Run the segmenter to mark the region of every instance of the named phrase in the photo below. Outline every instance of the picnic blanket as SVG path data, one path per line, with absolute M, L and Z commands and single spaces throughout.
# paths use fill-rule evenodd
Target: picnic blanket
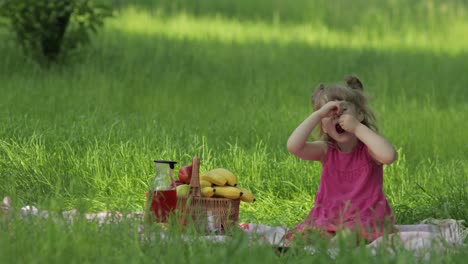
M 417 256 L 421 256 L 425 258 L 429 258 L 430 251 L 441 252 L 457 248 L 466 247 L 465 241 L 468 235 L 468 228 L 464 226 L 464 221 L 452 219 L 435 219 L 432 218 L 424 220 L 417 224 L 407 225 L 396 225 L 398 232 L 392 233 L 385 237 L 380 237 L 365 246 L 376 254 L 377 250 L 383 246 L 390 254 L 395 254 L 397 249 L 402 248 L 412 252 Z M 272 226 L 254 223 L 240 223 L 237 227 L 249 236 L 249 240 L 253 242 L 264 243 L 276 247 L 286 247 L 284 238 L 289 229 L 284 226 Z M 141 220 L 143 215 L 143 211 L 139 211 L 124 216 L 120 213 L 114 212 L 86 213 L 82 215 L 85 219 L 96 222 L 100 225 L 108 223 L 115 223 L 125 218 L 130 219 Z M 24 218 L 33 216 L 45 218 L 49 218 L 49 212 L 44 210 L 39 210 L 33 206 L 23 206 L 19 212 L 19 216 Z M 216 242 L 225 242 L 229 237 L 222 235 L 206 235 L 199 238 Z M 75 210 L 62 212 L 62 216 L 72 222 L 76 216 L 81 215 Z M 9 205 L 9 201 L 4 199 L 2 206 L 3 211 L 8 210 Z M 313 246 L 304 248 L 312 254 L 315 252 Z M 337 254 L 337 247 L 329 252 L 331 257 Z M 139 226 L 139 232 L 143 231 L 142 226 Z M 161 237 L 166 236 L 162 232 Z M 184 239 L 190 239 L 185 236 Z
M 388 253 L 395 254 L 398 249 L 403 248 L 408 251 L 413 252 L 415 256 L 423 257 L 425 259 L 429 259 L 431 253 L 437 253 L 468 246 L 465 243 L 468 233 L 468 228 L 465 227 L 462 220 L 448 219 L 436 219 L 430 218 L 422 221 L 418 224 L 410 225 L 396 225 L 398 232 L 393 233 L 385 237 L 380 237 L 365 246 L 375 255 L 380 247 L 385 247 Z M 280 226 L 271 226 L 259 224 L 247 223 L 242 223 L 238 226 L 253 237 L 251 238 L 273 245 L 280 246 L 284 246 L 284 235 L 288 232 L 288 228 Z M 331 248 L 328 252 L 331 257 L 338 255 L 338 248 Z M 313 247 L 309 246 L 304 248 L 312 253 L 316 252 Z
M 427 239 L 439 238 L 440 240 L 445 241 L 448 245 L 457 246 L 462 246 L 468 233 L 468 229 L 463 225 L 463 221 L 451 219 L 425 219 L 420 224 L 408 225 L 396 225 L 398 232 L 389 235 L 389 237 L 393 236 L 398 236 L 408 247 L 416 245 L 412 245 L 417 240 L 422 243 Z M 283 246 L 283 238 L 288 231 L 288 228 L 281 226 L 272 226 L 260 224 L 248 223 L 242 223 L 238 226 L 249 234 L 253 235 L 257 239 L 273 245 Z M 380 237 L 369 244 L 371 248 L 383 242 L 383 237 Z

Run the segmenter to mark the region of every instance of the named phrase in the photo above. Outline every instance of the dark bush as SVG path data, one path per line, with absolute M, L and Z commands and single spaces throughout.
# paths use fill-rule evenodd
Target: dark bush
M 72 51 L 89 43 L 91 34 L 97 32 L 98 28 L 102 26 L 105 18 L 112 14 L 110 7 L 92 0 L 0 0 L 0 16 L 7 18 L 9 26 L 15 35 L 17 40 L 25 52 L 29 54 L 39 61 L 49 63 L 57 60 L 60 56 L 65 55 Z

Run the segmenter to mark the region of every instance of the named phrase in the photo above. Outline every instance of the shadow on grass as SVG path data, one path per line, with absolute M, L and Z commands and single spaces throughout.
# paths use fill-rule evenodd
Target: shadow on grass
M 72 113 L 81 112 L 103 113 L 130 117 L 134 120 L 158 120 L 170 131 L 182 131 L 190 128 L 193 133 L 206 135 L 216 142 L 224 142 L 238 138 L 241 145 L 254 146 L 260 134 L 263 141 L 284 150 L 284 139 L 289 136 L 290 130 L 279 131 L 278 126 L 282 124 L 292 129 L 296 122 L 289 118 L 295 116 L 305 116 L 310 110 L 308 98 L 317 84 L 335 82 L 350 73 L 357 74 L 364 82 L 365 88 L 374 99 L 379 109 L 392 108 L 396 105 L 405 110 L 406 104 L 422 107 L 429 102 L 435 109 L 445 109 L 457 105 L 464 105 L 468 100 L 468 91 L 465 86 L 468 81 L 465 71 L 467 67 L 468 53 L 462 53 L 455 56 L 413 51 L 381 51 L 366 49 L 327 47 L 294 42 L 286 44 L 259 42 L 244 43 L 224 42 L 213 39 L 196 40 L 187 38 L 171 38 L 165 35 L 149 35 L 109 30 L 97 39 L 94 46 L 84 53 L 85 57 L 67 68 L 59 66 L 47 71 L 37 70 L 34 64 L 28 64 L 12 45 L 0 44 L 0 53 L 6 55 L 0 64 L 2 87 L 5 95 L 0 102 L 14 113 L 47 116 L 79 121 Z M 120 122 L 108 116 L 96 116 L 94 122 Z M 50 81 L 56 85 L 36 85 Z M 219 125 L 218 120 L 227 120 L 224 125 Z M 57 111 L 63 114 L 56 116 Z
M 97 76 L 117 85 L 120 92 L 113 95 L 105 91 L 98 96 L 110 97 L 118 96 L 114 102 L 121 102 L 128 105 L 128 110 L 137 112 L 151 110 L 135 104 L 132 98 L 157 91 L 162 99 L 175 93 L 184 105 L 195 107 L 198 103 L 220 105 L 219 97 L 228 102 L 224 109 L 235 110 L 242 104 L 252 111 L 272 104 L 277 106 L 276 110 L 287 111 L 286 107 L 299 103 L 308 104 L 308 97 L 319 82 L 337 82 L 347 74 L 354 73 L 361 77 L 368 91 L 377 101 L 382 100 L 390 104 L 429 101 L 440 109 L 455 104 L 464 104 L 468 99 L 468 91 L 465 86 L 468 81 L 465 71 L 468 65 L 468 53 L 462 53 L 455 56 L 415 51 L 381 51 L 366 49 L 327 47 L 302 43 L 266 43 L 261 41 L 248 43 L 222 42 L 215 39 L 196 40 L 185 38 L 173 38 L 163 35 L 149 35 L 116 31 L 109 31 L 97 38 L 94 46 L 82 53 L 86 57 L 78 61 L 69 69 L 59 66 L 48 72 L 37 71 L 35 64 L 26 62 L 20 52 L 10 43 L 0 45 L 0 52 L 5 55 L 0 66 L 3 75 L 0 79 L 8 85 L 10 78 L 21 78 L 25 75 L 37 80 L 50 76 L 69 78 L 77 78 L 77 74 L 89 74 L 90 81 Z M 95 88 L 80 87 L 86 94 L 86 90 L 97 92 Z M 240 119 L 249 120 L 254 117 L 247 113 Z M 211 106 L 201 113 L 210 116 Z M 156 98 L 149 96 L 142 104 Z M 273 118 L 267 115 L 267 119 Z
M 245 103 L 251 102 L 252 95 L 280 103 L 284 98 L 279 98 L 284 92 L 296 99 L 309 95 L 318 83 L 339 81 L 346 74 L 355 73 L 363 79 L 368 92 L 378 98 L 411 101 L 421 101 L 429 98 L 438 107 L 442 108 L 454 103 L 465 103 L 468 99 L 468 91 L 465 86 L 468 81 L 465 71 L 468 65 L 468 52 L 455 55 L 437 54 L 424 51 L 385 51 L 369 49 L 329 47 L 298 42 L 284 43 L 264 42 L 260 40 L 243 43 L 221 41 L 216 39 L 192 39 L 183 37 L 175 38 L 158 34 L 151 35 L 116 31 L 110 31 L 100 35 L 92 47 L 82 53 L 85 58 L 77 61 L 71 70 L 99 69 L 99 74 L 109 79 L 118 79 L 129 84 L 135 84 L 134 77 L 144 82 L 154 83 L 155 87 L 165 82 L 179 85 L 170 88 L 195 95 L 199 93 L 220 93 L 226 97 L 241 96 Z M 0 45 L 0 52 L 5 55 L 0 67 L 5 74 L 1 77 L 6 81 L 9 77 L 30 72 L 33 64 L 25 63 L 24 58 L 11 41 Z M 139 89 L 143 92 L 150 88 L 133 85 L 135 89 Z M 59 64 L 55 69 L 55 73 L 64 71 Z M 255 104 L 262 104 L 262 100 L 255 100 Z M 186 87 L 189 82 L 191 88 Z
M 292 2 L 280 0 L 258 0 L 254 1 L 246 0 L 203 0 L 199 1 L 187 0 L 140 0 L 136 1 L 112 0 L 113 6 L 117 9 L 127 8 L 131 6 L 148 10 L 159 10 L 170 16 L 182 12 L 198 17 L 207 16 L 220 16 L 235 20 L 248 21 L 260 21 L 266 23 L 286 23 L 291 24 L 318 23 L 338 31 L 346 31 L 351 30 L 355 27 L 374 27 L 378 24 L 397 29 L 410 25 L 415 28 L 425 30 L 448 26 L 452 18 L 463 17 L 468 5 L 466 1 L 457 1 L 453 0 L 440 2 L 428 2 L 424 0 L 415 0 L 410 2 L 402 0 L 391 1 L 385 0 L 369 1 L 363 0 L 353 1 L 299 0 Z

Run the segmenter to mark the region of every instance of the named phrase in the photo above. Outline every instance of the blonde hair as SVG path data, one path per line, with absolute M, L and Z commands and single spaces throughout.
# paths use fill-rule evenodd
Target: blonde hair
M 319 84 L 313 93 L 311 99 L 311 101 L 314 111 L 316 111 L 329 101 L 340 100 L 346 101 L 352 104 L 357 112 L 361 112 L 363 114 L 364 118 L 361 123 L 365 125 L 374 131 L 379 131 L 376 122 L 375 115 L 368 105 L 368 97 L 364 94 L 362 82 L 355 76 L 347 76 L 345 79 L 345 84 L 335 84 L 327 86 L 323 84 Z M 330 137 L 320 129 L 318 133 L 319 138 L 328 142 L 332 141 Z

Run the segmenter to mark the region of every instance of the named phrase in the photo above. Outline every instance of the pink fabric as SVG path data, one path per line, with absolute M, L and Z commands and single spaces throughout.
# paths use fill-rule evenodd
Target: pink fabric
M 337 146 L 329 145 L 326 157 L 322 162 L 323 167 L 318 191 L 315 198 L 314 206 L 305 219 L 305 220 L 295 227 L 295 231 L 302 231 L 308 228 L 317 228 L 331 233 L 342 228 L 347 228 L 352 229 L 359 228 L 363 236 L 369 240 L 373 240 L 383 234 L 384 228 L 386 221 L 393 225 L 394 220 L 391 209 L 387 201 L 383 192 L 383 166 L 375 162 L 368 152 L 367 146 L 360 141 L 352 151 L 347 153 L 340 151 Z

